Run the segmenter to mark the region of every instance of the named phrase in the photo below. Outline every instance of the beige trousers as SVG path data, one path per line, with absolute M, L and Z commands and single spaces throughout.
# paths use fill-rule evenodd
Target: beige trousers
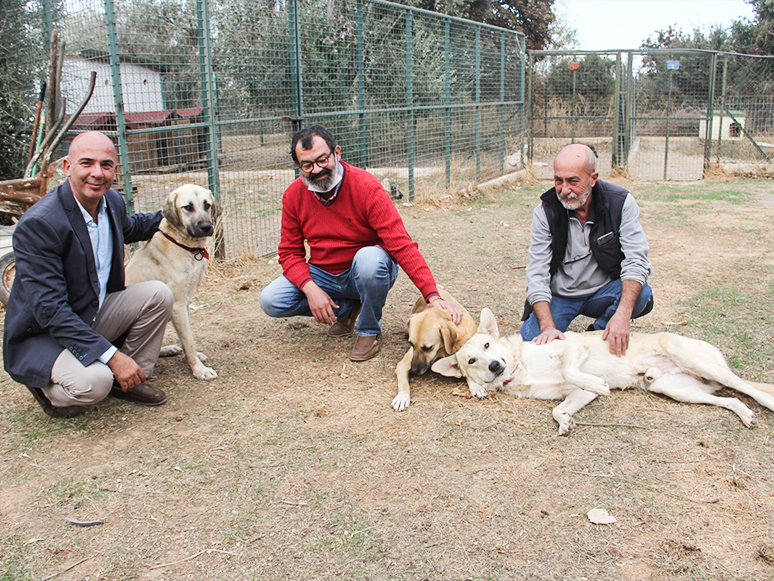
M 148 281 L 128 286 L 124 291 L 108 293 L 91 327 L 111 343 L 126 333 L 126 338 L 120 351 L 133 359 L 143 371 L 147 378 L 151 377 L 157 360 L 174 301 L 173 293 L 165 283 L 158 281 Z M 113 375 L 109 366 L 97 361 L 85 368 L 70 351 L 65 349 L 56 360 L 52 370 L 50 383 L 42 390 L 55 407 L 78 405 L 92 405 L 107 397 L 113 384 Z

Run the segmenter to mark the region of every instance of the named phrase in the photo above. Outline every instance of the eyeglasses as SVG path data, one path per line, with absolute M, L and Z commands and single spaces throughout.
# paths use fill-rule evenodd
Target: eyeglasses
M 328 162 L 330 157 L 334 154 L 334 151 L 330 151 L 327 155 L 323 155 L 319 157 L 313 161 L 303 161 L 299 163 L 299 167 L 306 172 L 310 171 L 316 165 L 320 167 L 326 166 Z

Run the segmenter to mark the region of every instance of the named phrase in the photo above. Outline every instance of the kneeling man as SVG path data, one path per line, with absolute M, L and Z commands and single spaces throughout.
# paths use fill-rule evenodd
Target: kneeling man
M 588 330 L 604 330 L 603 338 L 609 340 L 610 352 L 619 356 L 624 355 L 628 346 L 631 319 L 641 317 L 653 309 L 652 291 L 647 282 L 651 267 L 648 257 L 649 247 L 644 231 L 639 221 L 639 209 L 632 195 L 625 189 L 598 179 L 596 168 L 596 152 L 589 146 L 574 143 L 563 148 L 554 159 L 555 186 L 541 196 L 541 204 L 534 209 L 527 271 L 527 300 L 520 333 L 523 339 L 541 344 L 564 338 L 563 332 L 579 314 L 596 319 Z

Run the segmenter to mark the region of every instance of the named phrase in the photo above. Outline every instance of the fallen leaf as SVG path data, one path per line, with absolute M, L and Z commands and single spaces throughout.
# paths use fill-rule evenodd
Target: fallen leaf
M 617 522 L 617 520 L 614 516 L 610 515 L 606 509 L 592 509 L 587 515 L 590 521 L 595 524 L 611 524 Z

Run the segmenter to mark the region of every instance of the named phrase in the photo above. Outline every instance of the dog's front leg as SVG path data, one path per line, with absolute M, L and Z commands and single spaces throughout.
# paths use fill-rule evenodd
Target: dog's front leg
M 574 425 L 574 414 L 596 398 L 598 394 L 581 389 L 576 389 L 571 391 L 564 401 L 553 409 L 552 415 L 559 425 L 558 435 L 567 435 Z
M 405 355 L 396 367 L 396 372 L 398 383 L 398 393 L 392 401 L 392 408 L 396 411 L 402 411 L 408 408 L 410 404 L 410 391 L 409 376 L 413 354 L 413 346 L 411 346 Z
M 196 348 L 190 321 L 190 317 L 188 305 L 187 301 L 179 301 L 176 299 L 174 304 L 171 318 L 174 327 L 178 335 L 186 360 L 190 367 L 195 378 L 202 380 L 212 380 L 218 377 L 217 372 L 213 369 L 204 365 L 199 358 Z

